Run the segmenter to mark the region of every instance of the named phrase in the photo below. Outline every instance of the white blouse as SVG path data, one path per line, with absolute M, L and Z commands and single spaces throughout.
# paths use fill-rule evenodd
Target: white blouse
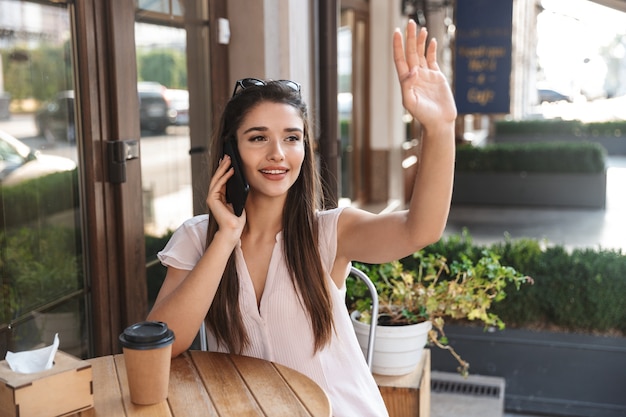
M 369 370 L 353 329 L 345 303 L 345 287 L 338 289 L 329 274 L 335 259 L 337 244 L 337 223 L 342 209 L 318 212 L 320 254 L 332 300 L 335 331 L 330 343 L 322 350 L 314 354 L 314 338 L 307 312 L 301 303 L 289 275 L 282 248 L 282 232 L 277 235 L 261 300 L 258 309 L 255 293 L 240 245 L 236 249 L 236 265 L 240 283 L 240 304 L 244 325 L 251 343 L 242 354 L 275 362 L 292 368 L 308 376 L 324 389 L 330 397 L 334 417 L 349 417 L 388 416 L 387 412 L 379 390 Z M 174 234 L 158 257 L 164 265 L 191 271 L 204 252 L 208 219 L 208 215 L 200 215 L 187 220 Z M 226 351 L 223 346 L 219 346 L 208 328 L 209 351 Z

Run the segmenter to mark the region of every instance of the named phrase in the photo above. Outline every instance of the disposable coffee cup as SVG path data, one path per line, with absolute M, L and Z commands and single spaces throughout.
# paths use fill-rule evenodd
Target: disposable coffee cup
M 126 328 L 119 338 L 123 350 L 125 365 L 131 400 L 134 404 L 147 405 L 154 404 L 164 401 L 168 394 L 172 344 L 175 338 L 173 331 L 169 329 L 166 323 L 150 321 L 145 321 L 134 324 Z

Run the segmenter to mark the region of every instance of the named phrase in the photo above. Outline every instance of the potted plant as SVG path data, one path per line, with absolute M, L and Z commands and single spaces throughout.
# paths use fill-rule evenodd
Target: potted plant
M 513 283 L 518 290 L 522 283 L 533 281 L 511 267 L 500 264 L 498 256 L 486 249 L 476 263 L 464 255 L 459 260 L 448 264 L 446 258 L 438 254 L 426 254 L 422 250 L 412 255 L 415 268 L 409 269 L 400 261 L 372 265 L 357 263 L 353 265 L 365 272 L 375 284 L 379 297 L 379 314 L 377 320 L 377 335 L 374 354 L 373 373 L 393 375 L 411 372 L 420 360 L 420 353 L 392 353 L 392 357 L 412 359 L 405 364 L 391 366 L 376 359 L 390 355 L 378 353 L 378 346 L 401 345 L 398 341 L 388 344 L 380 340 L 393 325 L 394 333 L 416 328 L 419 324 L 426 328 L 424 339 L 415 338 L 417 352 L 422 350 L 426 341 L 440 348 L 448 350 L 459 363 L 458 372 L 465 377 L 469 371 L 469 365 L 448 343 L 444 329 L 445 319 L 480 321 L 486 326 L 504 328 L 504 322 L 489 309 L 506 296 L 505 289 L 507 283 Z M 348 301 L 352 310 L 351 314 L 357 335 L 363 332 L 363 325 L 369 326 L 372 321 L 370 310 L 372 301 L 358 282 L 348 280 Z

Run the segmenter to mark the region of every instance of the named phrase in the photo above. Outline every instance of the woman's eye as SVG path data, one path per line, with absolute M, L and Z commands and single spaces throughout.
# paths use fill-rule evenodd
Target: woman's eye
M 298 136 L 297 136 L 293 135 L 295 136 L 290 136 L 285 139 L 289 142 L 296 142 L 301 140 L 302 139 Z
M 255 136 L 248 139 L 252 142 L 256 142 L 263 141 L 265 140 L 265 137 L 263 136 Z

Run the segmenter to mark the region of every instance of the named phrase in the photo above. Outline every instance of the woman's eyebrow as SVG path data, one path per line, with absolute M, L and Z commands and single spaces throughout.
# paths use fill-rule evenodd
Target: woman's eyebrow
M 244 134 L 248 134 L 246 133 L 258 131 L 263 132 L 267 131 L 270 129 L 268 127 L 260 126 L 254 126 L 247 129 L 242 133 Z M 292 127 L 288 128 L 285 128 L 284 131 L 287 132 L 298 132 L 303 133 L 303 129 L 298 127 Z
M 254 126 L 245 130 L 243 133 L 244 134 L 254 131 L 266 131 L 269 129 L 266 127 L 258 126 Z

